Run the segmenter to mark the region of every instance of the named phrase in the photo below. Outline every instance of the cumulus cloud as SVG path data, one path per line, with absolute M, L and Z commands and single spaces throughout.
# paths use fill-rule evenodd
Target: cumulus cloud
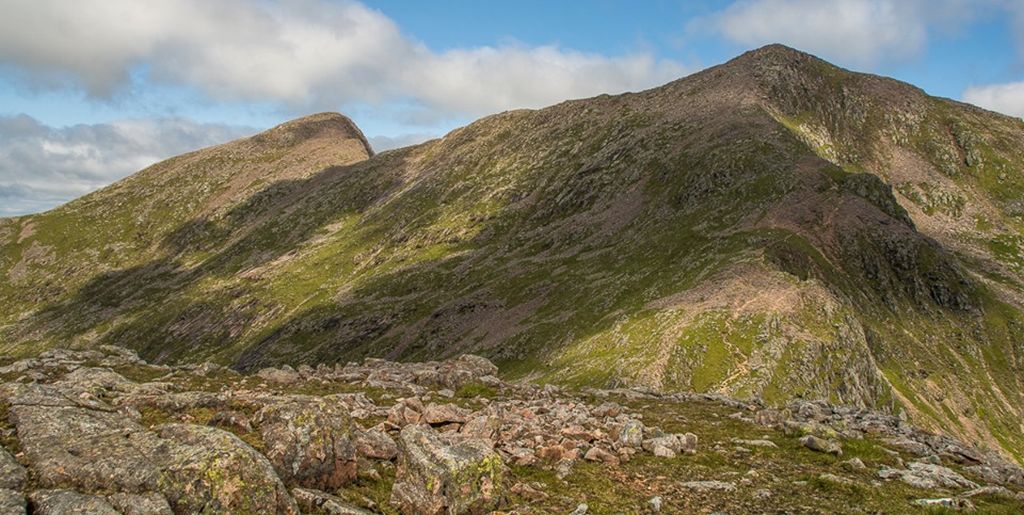
M 980 86 L 971 86 L 964 91 L 962 99 L 966 102 L 988 109 L 1013 116 L 1024 117 L 1024 82 L 1016 82 L 1012 83 Z
M 0 216 L 8 216 L 44 210 L 99 188 L 162 159 L 201 147 L 224 142 L 251 133 L 253 129 L 217 124 L 202 124 L 179 118 L 143 120 L 128 120 L 105 124 L 81 125 L 59 128 L 47 126 L 26 115 L 0 116 Z
M 740 0 L 709 17 L 703 18 L 690 27 L 695 30 L 708 30 L 734 42 L 750 46 L 779 42 L 844 62 L 868 67 L 884 60 L 903 59 L 915 56 L 925 48 L 930 30 L 955 30 L 990 8 L 1002 6 L 1002 0 Z
M 96 97 L 108 96 L 131 85 L 133 71 L 144 70 L 148 80 L 191 86 L 216 99 L 278 101 L 299 109 L 332 108 L 351 102 L 417 101 L 432 109 L 466 115 L 478 115 L 508 108 L 540 106 L 569 98 L 640 89 L 666 82 L 683 74 L 682 65 L 641 52 L 616 58 L 548 46 L 531 47 L 512 45 L 434 51 L 402 33 L 392 19 L 355 1 L 301 0 L 163 0 L 140 2 L 133 0 L 0 0 L 0 62 L 15 66 L 31 84 L 53 87 L 77 85 Z

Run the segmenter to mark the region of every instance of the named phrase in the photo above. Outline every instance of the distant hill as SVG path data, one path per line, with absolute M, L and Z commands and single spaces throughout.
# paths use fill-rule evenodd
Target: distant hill
M 1024 122 L 923 92 L 891 79 L 851 72 L 775 44 L 658 88 L 639 93 L 600 97 L 490 116 L 428 143 L 374 155 L 356 126 L 340 115 L 322 114 L 290 122 L 254 137 L 180 156 L 50 212 L 0 222 L 0 350 L 27 355 L 52 347 L 128 346 L 155 362 L 214 360 L 244 369 L 285 362 L 338 362 L 372 355 L 403 359 L 441 358 L 472 351 L 495 359 L 505 374 L 573 385 L 627 385 L 669 390 L 713 391 L 779 403 L 792 398 L 816 398 L 901 412 L 918 422 L 1024 459 Z

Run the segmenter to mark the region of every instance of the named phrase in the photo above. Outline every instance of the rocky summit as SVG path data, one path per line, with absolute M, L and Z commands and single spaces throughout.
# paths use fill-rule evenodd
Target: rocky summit
M 10 500 L 44 511 L 80 502 L 115 510 L 155 503 L 177 512 L 277 510 L 475 512 L 524 506 L 537 511 L 754 510 L 767 505 L 791 511 L 900 510 L 998 505 L 1016 511 L 1017 465 L 1024 458 L 1024 121 L 924 93 L 899 81 L 845 70 L 791 48 L 773 44 L 652 90 L 495 114 L 423 144 L 375 154 L 352 120 L 333 112 L 308 116 L 240 140 L 178 156 L 46 213 L 0 220 L 0 339 L 13 470 L 28 464 L 25 480 L 12 480 Z
M 53 350 L 0 367 L 0 505 L 3 513 L 65 514 L 306 513 L 350 514 L 575 513 L 817 512 L 916 513 L 922 506 L 1004 513 L 1024 511 L 1024 470 L 997 454 L 913 426 L 890 414 L 804 400 L 777 407 L 711 394 L 663 393 L 641 388 L 577 389 L 502 380 L 489 360 L 468 354 L 442 362 L 401 363 L 369 358 L 356 364 L 267 368 L 246 375 L 212 363 L 171 366 L 149 364 L 122 347 L 101 346 L 90 350 Z

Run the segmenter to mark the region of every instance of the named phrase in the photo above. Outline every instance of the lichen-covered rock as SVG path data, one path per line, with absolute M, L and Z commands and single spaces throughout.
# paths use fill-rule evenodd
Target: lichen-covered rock
M 473 437 L 479 438 L 494 439 L 501 429 L 502 425 L 501 419 L 494 415 L 480 415 L 469 419 L 460 429 L 460 433 Z
M 965 478 L 956 472 L 946 467 L 929 463 L 911 462 L 906 469 L 883 468 L 878 472 L 878 476 L 883 479 L 898 479 L 912 486 L 924 489 L 940 488 L 959 489 L 970 489 L 979 487 L 976 483 Z
M 24 515 L 27 511 L 27 504 L 24 496 L 21 492 L 4 488 L 0 488 L 0 513 L 7 515 Z
M 398 447 L 394 440 L 388 435 L 382 431 L 375 429 L 370 429 L 359 433 L 355 441 L 356 448 L 358 455 L 367 458 L 382 460 L 391 460 L 398 456 Z
M 424 408 L 422 401 L 415 397 L 400 399 L 389 411 L 387 419 L 390 424 L 401 427 L 410 424 L 415 424 L 420 422 L 423 416 Z
M 831 440 L 817 437 L 813 435 L 805 435 L 799 440 L 802 445 L 807 448 L 814 451 L 831 454 L 838 456 L 842 456 L 842 447 L 838 442 Z
M 160 489 L 176 513 L 261 513 L 272 512 L 296 515 L 298 509 L 268 460 L 254 449 L 232 434 L 216 428 L 184 424 L 170 424 L 157 427 L 158 434 L 175 445 L 159 480 Z
M 635 448 L 641 448 L 644 437 L 644 428 L 643 423 L 637 420 L 629 419 L 622 427 L 619 434 L 618 442 L 620 446 Z
M 134 383 L 109 368 L 99 368 L 83 367 L 72 371 L 59 380 L 56 384 L 77 391 L 100 392 L 110 390 L 119 390 L 123 391 L 129 389 Z
M 88 491 L 98 490 L 138 492 L 152 490 L 158 474 L 157 465 L 167 448 L 155 435 L 129 418 L 117 412 L 83 407 L 57 390 L 47 386 L 37 385 L 31 391 L 11 397 L 10 417 L 16 428 L 23 451 L 41 487 L 62 487 L 71 486 Z
M 424 408 L 422 420 L 428 424 L 435 425 L 453 423 L 465 423 L 469 418 L 472 413 L 468 410 L 452 404 L 429 404 Z
M 271 367 L 265 368 L 257 372 L 257 376 L 269 382 L 281 384 L 290 384 L 299 381 L 301 378 L 300 374 L 291 367 L 287 365 L 279 369 Z
M 120 512 L 125 515 L 173 515 L 173 511 L 164 496 L 158 493 L 152 492 L 141 494 L 131 494 L 120 492 L 108 496 L 107 501 Z
M 402 512 L 428 515 L 474 513 L 484 513 L 497 507 L 501 502 L 503 491 L 504 465 L 499 455 L 492 450 L 492 442 L 482 439 L 459 437 L 447 439 L 427 426 L 409 425 L 402 429 L 398 442 L 400 450 L 396 479 L 392 492 L 391 503 L 399 508 Z
M 102 497 L 66 490 L 38 490 L 31 493 L 29 497 L 33 514 L 50 515 L 86 514 L 91 515 L 120 515 L 119 511 L 114 508 L 107 500 Z
M 352 421 L 343 405 L 327 401 L 321 398 L 298 396 L 268 405 L 255 414 L 253 421 L 258 428 L 266 447 L 265 452 L 283 481 L 312 488 L 335 489 L 353 480 L 357 472 L 355 439 L 356 433 Z
M 4 448 L 0 446 L 0 489 L 21 490 L 24 486 L 26 479 L 26 471 L 22 465 Z
M 233 410 L 228 410 L 224 411 L 217 411 L 206 424 L 215 427 L 219 427 L 235 431 L 241 433 L 248 433 L 254 431 L 249 419 L 244 413 Z
M 302 509 L 303 513 L 322 513 L 328 515 L 372 515 L 372 512 L 353 506 L 338 497 L 319 490 L 300 488 L 293 488 L 292 494 L 298 505 Z

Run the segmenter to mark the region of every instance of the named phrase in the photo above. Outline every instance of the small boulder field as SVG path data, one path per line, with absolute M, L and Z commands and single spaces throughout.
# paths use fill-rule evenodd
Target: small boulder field
M 35 358 L 0 360 L 0 513 L 66 514 L 321 513 L 333 514 L 636 513 L 788 512 L 793 513 L 913 513 L 940 510 L 1018 513 L 1024 511 L 1024 470 L 1001 455 L 914 427 L 894 415 L 806 401 L 777 406 L 707 394 L 665 393 L 639 389 L 573 389 L 503 380 L 489 360 L 468 354 L 441 362 L 400 363 L 368 358 L 361 363 L 269 368 L 247 375 L 210 363 L 180 366 L 151 365 L 124 348 L 106 346 L 90 350 L 50 350 Z

